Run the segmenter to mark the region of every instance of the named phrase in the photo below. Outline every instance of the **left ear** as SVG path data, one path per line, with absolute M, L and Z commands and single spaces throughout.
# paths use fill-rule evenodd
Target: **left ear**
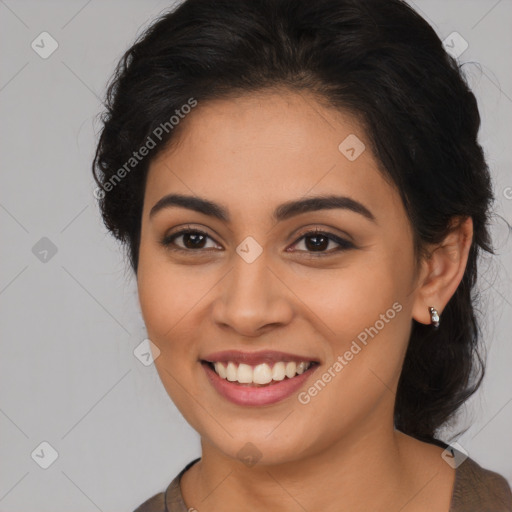
M 459 285 L 464 274 L 473 237 L 473 223 L 471 217 L 453 217 L 450 232 L 440 244 L 433 246 L 428 259 L 422 262 L 422 267 L 416 290 L 416 296 L 413 306 L 412 315 L 415 320 L 424 324 L 431 324 L 431 319 L 428 307 L 433 306 L 440 315 Z

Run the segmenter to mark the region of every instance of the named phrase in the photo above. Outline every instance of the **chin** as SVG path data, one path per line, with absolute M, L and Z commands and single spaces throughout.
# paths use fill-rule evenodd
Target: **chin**
M 289 463 L 301 459 L 304 455 L 304 439 L 300 437 L 290 437 L 287 432 L 283 431 L 284 436 L 276 437 L 272 438 L 272 433 L 269 437 L 268 433 L 273 429 L 263 431 L 261 430 L 247 428 L 237 432 L 231 430 L 232 438 L 224 434 L 221 439 L 214 439 L 209 436 L 200 435 L 204 439 L 208 439 L 208 444 L 212 445 L 227 457 L 240 461 L 249 467 L 252 467 L 257 464 L 270 466 Z

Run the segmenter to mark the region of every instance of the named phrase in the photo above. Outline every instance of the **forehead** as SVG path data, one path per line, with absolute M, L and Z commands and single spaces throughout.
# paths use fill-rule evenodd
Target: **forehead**
M 206 197 L 220 203 L 233 206 L 235 213 L 252 212 L 288 200 L 316 194 L 344 194 L 372 206 L 372 211 L 387 210 L 391 207 L 400 208 L 399 196 L 383 177 L 371 151 L 368 136 L 354 115 L 324 106 L 311 93 L 268 92 L 200 103 L 182 121 L 176 140 L 151 163 L 146 185 L 145 208 L 146 212 L 165 193 L 178 192 Z

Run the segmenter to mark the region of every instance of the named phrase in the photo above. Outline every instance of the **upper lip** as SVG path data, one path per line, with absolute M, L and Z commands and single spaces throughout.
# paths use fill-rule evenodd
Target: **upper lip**
M 302 362 L 312 362 L 319 363 L 318 359 L 313 357 L 294 354 L 277 351 L 269 351 L 245 352 L 237 350 L 227 350 L 209 354 L 203 358 L 201 360 L 213 363 L 218 362 L 225 362 L 244 363 L 250 365 L 256 365 L 266 363 L 274 363 L 282 361 L 292 361 L 297 363 Z

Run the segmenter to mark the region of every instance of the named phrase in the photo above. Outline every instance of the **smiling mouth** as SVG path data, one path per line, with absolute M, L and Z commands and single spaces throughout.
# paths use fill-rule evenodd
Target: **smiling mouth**
M 277 384 L 285 380 L 290 380 L 301 374 L 312 370 L 319 363 L 312 361 L 303 361 L 299 362 L 289 361 L 280 361 L 273 363 L 264 363 L 256 365 L 252 365 L 230 361 L 226 362 L 213 362 L 202 360 L 201 363 L 208 366 L 221 378 L 228 381 L 242 386 L 261 387 Z

